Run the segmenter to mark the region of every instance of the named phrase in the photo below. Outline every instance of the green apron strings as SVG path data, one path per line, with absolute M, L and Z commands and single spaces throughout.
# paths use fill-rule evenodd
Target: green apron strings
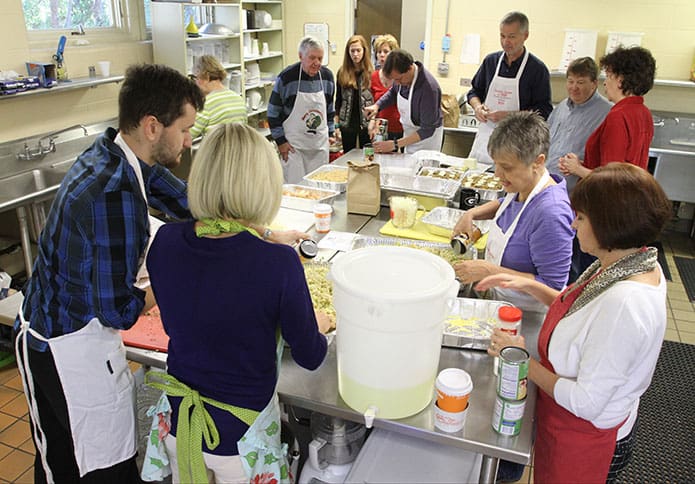
M 229 412 L 251 427 L 260 412 L 231 405 L 202 396 L 195 390 L 168 374 L 150 371 L 146 375 L 146 384 L 163 391 L 168 395 L 176 397 L 183 397 L 179 410 L 177 425 L 177 452 L 180 477 L 182 483 L 208 483 L 207 475 L 202 452 L 202 441 L 204 436 L 207 447 L 212 450 L 219 445 L 219 433 L 212 418 L 205 408 L 204 402 Z

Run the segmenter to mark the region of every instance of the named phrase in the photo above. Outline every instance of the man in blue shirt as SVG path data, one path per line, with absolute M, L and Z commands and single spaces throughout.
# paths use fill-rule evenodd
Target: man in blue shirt
M 25 300 L 16 325 L 19 367 L 23 374 L 36 448 L 35 482 L 140 482 L 136 462 L 134 385 L 118 330 L 132 327 L 145 306 L 146 292 L 136 286 L 136 280 L 152 230 L 148 215 L 148 205 L 176 218 L 189 218 L 185 184 L 164 167 L 177 165 L 183 151 L 192 145 L 189 130 L 194 124 L 196 112 L 203 107 L 203 97 L 195 83 L 171 68 L 157 65 L 139 65 L 128 68 L 119 96 L 119 131 L 109 128 L 78 158 L 67 174 L 58 191 L 39 241 L 39 250 L 32 277 L 24 290 Z
M 568 97 L 560 102 L 549 116 L 548 121 L 550 132 L 550 146 L 546 166 L 550 173 L 562 175 L 558 165 L 561 159 L 569 153 L 576 153 L 583 156 L 587 139 L 603 121 L 613 105 L 597 91 L 599 68 L 591 57 L 582 57 L 572 61 L 568 67 L 566 75 L 566 84 Z M 573 175 L 566 175 L 567 189 L 570 194 L 577 181 L 577 177 Z
M 500 42 L 503 50 L 487 55 L 472 80 L 472 86 L 467 95 L 468 102 L 473 109 L 479 124 L 478 131 L 470 156 L 487 163 L 494 163 L 487 153 L 487 142 L 496 124 L 511 112 L 522 110 L 536 111 L 546 120 L 552 109 L 549 71 L 543 62 L 527 50 L 524 45 L 529 35 L 529 22 L 527 16 L 520 12 L 509 12 L 500 23 Z

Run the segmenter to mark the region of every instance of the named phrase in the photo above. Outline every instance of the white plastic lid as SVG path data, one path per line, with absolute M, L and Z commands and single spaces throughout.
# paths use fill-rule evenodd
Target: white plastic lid
M 330 276 L 335 286 L 354 296 L 359 297 L 397 302 L 408 302 L 428 300 L 451 292 L 452 286 L 456 283 L 453 268 L 440 257 L 424 251 L 403 247 L 377 246 L 354 250 L 344 254 L 331 265 Z
M 316 203 L 313 208 L 313 212 L 316 214 L 328 214 L 332 213 L 332 206 L 328 204 L 322 203 Z
M 436 382 L 436 387 L 443 392 L 449 395 L 464 395 L 470 393 L 473 388 L 473 384 L 470 375 L 464 370 L 457 368 L 448 368 L 441 371 L 437 377 Z

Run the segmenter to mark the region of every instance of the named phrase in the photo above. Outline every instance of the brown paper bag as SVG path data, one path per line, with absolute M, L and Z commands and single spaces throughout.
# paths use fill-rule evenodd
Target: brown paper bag
M 458 127 L 460 113 L 460 109 L 457 97 L 449 94 L 442 94 L 441 106 L 443 118 L 443 125 L 446 127 Z
M 362 164 L 348 160 L 347 208 L 348 213 L 352 213 L 370 215 L 375 215 L 379 212 L 380 208 L 381 189 L 380 188 L 380 168 L 379 164 L 369 162 Z

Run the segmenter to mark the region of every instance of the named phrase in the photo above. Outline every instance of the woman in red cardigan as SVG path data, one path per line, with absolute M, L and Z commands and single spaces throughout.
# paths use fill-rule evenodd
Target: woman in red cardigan
M 614 161 L 627 162 L 647 169 L 649 147 L 654 134 L 653 119 L 649 109 L 645 106 L 643 96 L 653 87 L 656 65 L 655 60 L 649 50 L 637 46 L 628 48 L 620 47 L 600 59 L 600 64 L 607 74 L 604 83 L 607 98 L 615 103 L 602 123 L 587 140 L 583 162 L 576 154 L 571 153 L 561 158 L 559 166 L 564 175 L 574 174 L 582 179 L 595 168 Z

